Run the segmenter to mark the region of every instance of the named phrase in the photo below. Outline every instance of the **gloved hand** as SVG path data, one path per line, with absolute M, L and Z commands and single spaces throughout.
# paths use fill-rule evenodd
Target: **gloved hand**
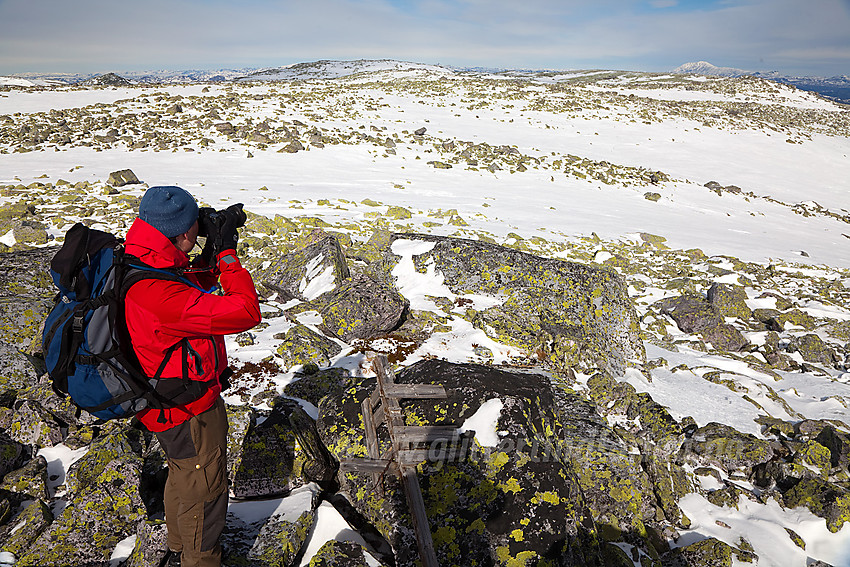
M 243 203 L 238 203 L 228 207 L 220 214 L 223 219 L 220 223 L 216 240 L 214 255 L 218 256 L 223 250 L 234 249 L 235 251 L 238 238 L 237 228 L 245 225 L 248 216 L 243 212 Z

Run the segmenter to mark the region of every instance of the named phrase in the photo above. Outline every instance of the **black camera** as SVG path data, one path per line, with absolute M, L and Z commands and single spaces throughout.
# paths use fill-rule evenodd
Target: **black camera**
M 220 230 L 229 220 L 233 228 L 243 227 L 247 219 L 246 213 L 242 210 L 243 204 L 239 203 L 230 206 L 225 209 L 217 211 L 210 207 L 203 207 L 199 209 L 199 231 L 198 236 L 206 237 L 210 234 L 208 228 L 212 225 L 216 226 Z

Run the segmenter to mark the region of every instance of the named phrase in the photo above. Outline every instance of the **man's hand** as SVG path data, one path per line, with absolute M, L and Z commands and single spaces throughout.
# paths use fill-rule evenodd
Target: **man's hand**
M 218 238 L 216 242 L 215 256 L 225 250 L 231 249 L 235 250 L 238 239 L 238 227 L 244 226 L 247 217 L 243 210 L 243 203 L 237 203 L 229 207 L 220 213 L 223 219 L 217 233 L 220 237 L 220 248 Z

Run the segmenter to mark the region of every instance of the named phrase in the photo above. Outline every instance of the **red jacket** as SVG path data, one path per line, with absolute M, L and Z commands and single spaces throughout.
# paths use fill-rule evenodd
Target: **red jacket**
M 172 409 L 161 410 L 155 409 L 142 410 L 136 417 L 152 432 L 165 431 L 212 407 L 221 391 L 219 377 L 228 365 L 223 335 L 242 332 L 255 326 L 261 319 L 257 294 L 250 273 L 240 265 L 233 250 L 223 252 L 216 258 L 223 295 L 207 294 L 185 283 L 162 280 L 147 279 L 134 284 L 126 294 L 125 315 L 135 353 L 148 376 L 153 377 L 162 362 L 169 347 L 188 337 L 191 362 L 188 366 L 190 379 L 211 382 L 210 387 L 200 399 Z M 126 236 L 126 252 L 153 268 L 186 268 L 189 264 L 189 257 L 152 226 L 137 218 Z M 171 355 L 161 377 L 180 378 L 183 374 L 183 353 L 178 349 Z M 206 290 L 216 284 L 216 278 L 211 271 L 185 275 Z

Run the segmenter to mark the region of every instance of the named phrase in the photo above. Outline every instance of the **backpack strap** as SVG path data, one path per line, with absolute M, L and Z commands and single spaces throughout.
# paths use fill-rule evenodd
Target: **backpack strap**
M 200 398 L 212 385 L 212 381 L 191 380 L 189 376 L 189 337 L 184 337 L 166 349 L 162 360 L 153 377 L 147 379 L 153 388 L 144 394 L 150 408 L 161 409 L 159 421 L 164 422 L 165 418 L 163 410 L 186 404 Z M 122 248 L 116 255 L 121 269 L 120 278 L 120 302 L 122 306 L 127 293 L 133 285 L 143 280 L 154 279 L 179 282 L 205 293 L 212 293 L 216 288 L 204 289 L 187 278 L 178 269 L 160 269 L 147 265 L 137 258 L 125 253 Z M 169 361 L 179 348 L 181 355 L 181 378 L 163 378 L 162 375 Z

